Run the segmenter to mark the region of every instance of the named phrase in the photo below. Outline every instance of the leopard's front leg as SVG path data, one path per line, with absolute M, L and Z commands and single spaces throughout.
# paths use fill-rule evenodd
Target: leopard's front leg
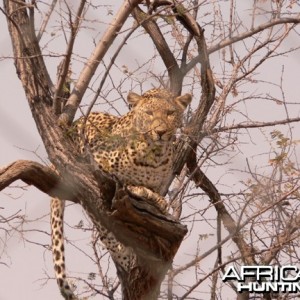
M 127 190 L 134 196 L 140 197 L 145 199 L 149 201 L 163 213 L 166 213 L 168 204 L 164 197 L 143 186 L 133 186 L 129 185 L 125 187 L 127 188 Z

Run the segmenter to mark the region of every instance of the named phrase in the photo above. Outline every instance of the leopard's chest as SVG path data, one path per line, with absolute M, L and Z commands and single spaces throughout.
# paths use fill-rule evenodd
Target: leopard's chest
M 105 171 L 118 177 L 120 181 L 127 184 L 147 187 L 154 191 L 159 192 L 161 188 L 172 173 L 173 151 L 173 145 L 168 143 L 160 145 L 147 142 L 135 142 L 135 144 L 129 143 L 125 146 L 123 145 L 111 151 L 107 151 L 103 150 L 99 156 L 99 152 L 95 158 L 101 168 Z

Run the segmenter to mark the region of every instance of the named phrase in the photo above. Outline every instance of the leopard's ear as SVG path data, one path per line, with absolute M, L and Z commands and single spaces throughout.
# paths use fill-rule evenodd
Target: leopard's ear
M 175 100 L 174 100 L 177 105 L 183 110 L 185 110 L 189 103 L 191 102 L 192 98 L 191 94 L 187 94 L 189 93 L 186 94 L 181 96 L 176 97 Z
M 135 93 L 130 91 L 128 94 L 127 98 L 127 102 L 133 107 L 137 105 L 138 103 L 142 98 L 143 97 Z

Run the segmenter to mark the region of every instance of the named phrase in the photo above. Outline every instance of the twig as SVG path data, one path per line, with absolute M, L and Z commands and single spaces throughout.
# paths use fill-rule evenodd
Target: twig
M 58 0 L 53 0 L 47 13 L 46 14 L 39 31 L 37 35 L 37 38 L 38 42 L 41 40 L 42 36 L 45 31 L 45 29 L 50 19 L 50 17 L 56 5 L 57 1 Z
M 58 77 L 58 81 L 54 95 L 53 100 L 53 105 L 54 111 L 57 115 L 61 113 L 61 107 L 60 99 L 59 99 L 63 91 L 63 87 L 68 75 L 69 71 L 71 58 L 75 41 L 81 20 L 82 20 L 82 15 L 86 2 L 86 0 L 81 0 L 80 5 L 79 5 L 74 24 L 71 19 L 70 22 L 70 26 L 71 30 L 70 37 L 64 60 L 59 71 Z
M 124 1 L 117 14 L 114 20 L 110 25 L 99 42 L 88 60 L 85 65 L 77 81 L 67 102 L 62 114 L 60 115 L 59 120 L 62 124 L 71 124 L 74 118 L 77 109 L 92 77 L 94 74 L 99 64 L 115 39 L 124 23 L 135 6 L 139 4 L 143 0 L 128 0 Z

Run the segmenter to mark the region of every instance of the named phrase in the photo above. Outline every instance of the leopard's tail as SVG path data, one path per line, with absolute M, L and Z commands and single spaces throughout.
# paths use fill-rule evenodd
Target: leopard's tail
M 56 280 L 59 287 L 61 293 L 65 300 L 75 300 L 79 299 L 74 295 L 72 288 L 67 280 L 66 275 L 64 243 L 64 236 L 63 225 L 64 211 L 65 201 L 58 198 L 51 198 L 51 212 L 50 216 L 51 222 L 51 230 L 52 250 L 54 266 Z

